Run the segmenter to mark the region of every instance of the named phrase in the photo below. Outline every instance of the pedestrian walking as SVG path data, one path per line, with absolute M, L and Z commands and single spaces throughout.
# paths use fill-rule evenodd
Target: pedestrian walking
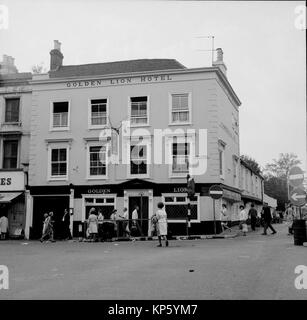
M 54 226 L 54 222 L 55 224 L 54 217 L 54 213 L 51 211 L 49 214 L 49 220 L 50 236 L 50 240 L 51 242 L 55 242 L 54 237 L 54 231 L 55 233 Z
M 3 214 L 0 219 L 0 228 L 1 240 L 5 240 L 7 239 L 8 229 L 8 218 L 4 215 L 6 214 Z
M 222 208 L 221 210 L 220 217 L 222 232 L 226 231 L 224 230 L 227 229 L 231 229 L 228 226 L 228 213 L 226 204 L 222 204 Z
M 128 211 L 126 207 L 124 207 L 123 212 L 121 216 L 123 220 L 122 222 L 123 234 L 124 237 L 130 237 L 129 220 L 129 215 Z
M 286 219 L 288 227 L 288 235 L 292 235 L 293 233 L 293 221 L 295 218 L 294 208 L 293 205 L 289 205 L 286 211 Z
M 48 241 L 55 242 L 54 237 L 54 227 L 53 212 L 49 212 L 49 214 L 45 214 L 44 217 L 45 218 L 43 228 L 43 232 L 42 236 L 40 240 L 42 242 L 46 240 Z
M 96 240 L 97 235 L 98 231 L 98 219 L 96 213 L 95 208 L 91 208 L 89 212 L 88 222 L 88 226 L 90 238 L 90 241 L 95 242 Z
M 42 233 L 42 237 L 41 235 L 40 241 L 43 242 L 45 237 L 47 236 L 47 233 L 49 221 L 49 217 L 48 213 L 45 213 L 44 216 L 43 224 Z
M 243 232 L 243 236 L 246 236 L 246 234 L 248 231 L 248 229 L 246 221 L 248 219 L 248 215 L 246 211 L 244 206 L 242 204 L 240 207 L 239 219 L 240 217 L 240 223 L 239 227 L 242 231 Z
M 269 227 L 272 231 L 272 234 L 275 234 L 276 232 L 276 231 L 271 224 L 272 218 L 271 211 L 267 204 L 264 204 L 263 211 L 264 229 L 262 235 L 267 235 L 267 230 Z
M 166 248 L 169 244 L 167 238 L 167 214 L 165 210 L 164 204 L 161 202 L 159 202 L 157 206 L 158 206 L 158 209 L 156 213 L 157 220 L 157 224 L 158 228 L 157 229 L 158 233 L 158 237 L 159 243 L 158 247 L 162 247 L 162 237 L 165 241 Z
M 256 209 L 254 207 L 254 202 L 253 204 L 252 202 L 251 207 L 249 210 L 248 215 L 250 219 L 251 223 L 251 227 L 252 231 L 255 231 L 256 230 L 256 226 L 258 213 Z
M 138 214 L 139 208 L 136 204 L 132 213 L 132 221 L 131 232 L 134 236 L 138 235 L 142 235 L 142 231 L 138 221 Z
M 71 232 L 70 229 L 70 215 L 67 209 L 65 209 L 64 212 L 63 219 L 62 217 L 63 234 L 62 236 L 64 240 L 71 240 L 72 238 Z

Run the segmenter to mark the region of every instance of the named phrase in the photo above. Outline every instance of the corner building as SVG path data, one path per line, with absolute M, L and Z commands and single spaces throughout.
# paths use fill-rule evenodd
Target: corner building
M 55 40 L 55 48 L 50 52 L 51 58 L 49 74 L 34 75 L 32 83 L 33 89 L 29 179 L 31 204 L 28 209 L 31 238 L 38 238 L 41 231 L 44 212 L 54 211 L 56 224 L 61 222 L 65 207 L 71 211 L 71 228 L 75 237 L 83 233 L 82 222 L 86 221 L 90 207 L 101 208 L 107 218 L 114 207 L 120 212 L 127 206 L 130 216 L 135 204 L 140 208 L 139 217 L 144 235 L 148 235 L 150 228 L 149 219 L 156 210 L 158 201 L 165 202 L 169 223 L 169 229 L 172 234 L 186 234 L 187 198 L 186 177 L 189 172 L 194 178 L 196 185 L 196 194 L 192 202 L 192 210 L 190 234 L 204 234 L 213 232 L 213 202 L 208 193 L 211 184 L 220 184 L 224 190 L 223 198 L 216 202 L 216 220 L 220 220 L 220 211 L 222 202 L 227 204 L 230 213 L 236 214 L 241 197 L 239 186 L 239 100 L 227 79 L 222 49 L 218 49 L 217 60 L 212 67 L 189 69 L 173 59 L 150 59 L 79 65 L 65 66 L 59 42 Z M 190 168 L 193 159 L 203 166 L 200 174 Z M 156 133 L 163 129 L 162 144 Z M 126 121 L 131 124 L 128 131 L 125 125 Z M 109 162 L 111 156 L 117 163 Z
M 9 63 L 1 65 L 0 80 L 0 217 L 3 215 L 8 218 L 8 237 L 13 239 L 18 238 L 29 237 L 29 234 L 24 234 L 29 222 L 26 218 L 28 199 L 30 195 L 27 188 L 28 182 L 30 131 L 32 96 L 32 89 L 29 83 L 32 78 L 32 73 L 18 73 L 12 57 L 4 56 L 3 61 Z

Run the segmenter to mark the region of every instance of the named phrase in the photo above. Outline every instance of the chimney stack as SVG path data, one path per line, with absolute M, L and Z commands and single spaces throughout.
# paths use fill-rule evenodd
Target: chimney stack
M 4 55 L 3 54 L 3 59 L 1 63 L 0 61 L 0 74 L 9 74 L 18 73 L 18 71 L 15 65 L 14 64 L 14 60 L 15 60 L 12 56 Z
M 55 71 L 59 69 L 62 66 L 64 57 L 62 53 L 61 52 L 61 44 L 58 40 L 54 40 L 54 50 L 53 48 L 50 52 L 50 71 Z
M 223 60 L 223 50 L 221 48 L 217 48 L 216 50 L 217 54 L 217 58 L 216 61 L 213 62 L 213 66 L 216 66 L 220 68 L 220 69 L 224 74 L 226 77 L 227 69 L 227 68 Z

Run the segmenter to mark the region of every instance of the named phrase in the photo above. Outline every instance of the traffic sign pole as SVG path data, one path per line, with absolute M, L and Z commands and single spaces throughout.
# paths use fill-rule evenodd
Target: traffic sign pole
M 216 235 L 216 224 L 215 209 L 215 200 L 213 197 L 213 209 L 214 223 L 214 235 Z
M 223 189 L 218 185 L 212 185 L 209 190 L 209 194 L 213 200 L 213 210 L 214 228 L 214 235 L 216 235 L 216 223 L 215 206 L 215 201 L 219 199 L 223 196 Z

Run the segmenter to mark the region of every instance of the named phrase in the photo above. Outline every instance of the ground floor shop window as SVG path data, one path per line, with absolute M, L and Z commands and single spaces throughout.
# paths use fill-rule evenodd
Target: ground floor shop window
M 88 219 L 90 209 L 93 208 L 95 209 L 98 215 L 98 211 L 101 211 L 104 216 L 105 219 L 109 219 L 112 211 L 116 208 L 116 200 L 115 196 L 93 197 L 86 196 L 84 197 L 85 213 L 85 220 Z
M 167 194 L 163 195 L 163 201 L 165 204 L 165 209 L 167 213 L 168 220 L 171 222 L 177 222 L 186 221 L 187 215 L 188 204 L 188 200 L 186 196 L 182 195 L 174 194 Z M 199 214 L 198 215 L 199 205 L 199 196 L 197 195 L 191 199 L 191 219 L 194 220 L 198 220 Z

